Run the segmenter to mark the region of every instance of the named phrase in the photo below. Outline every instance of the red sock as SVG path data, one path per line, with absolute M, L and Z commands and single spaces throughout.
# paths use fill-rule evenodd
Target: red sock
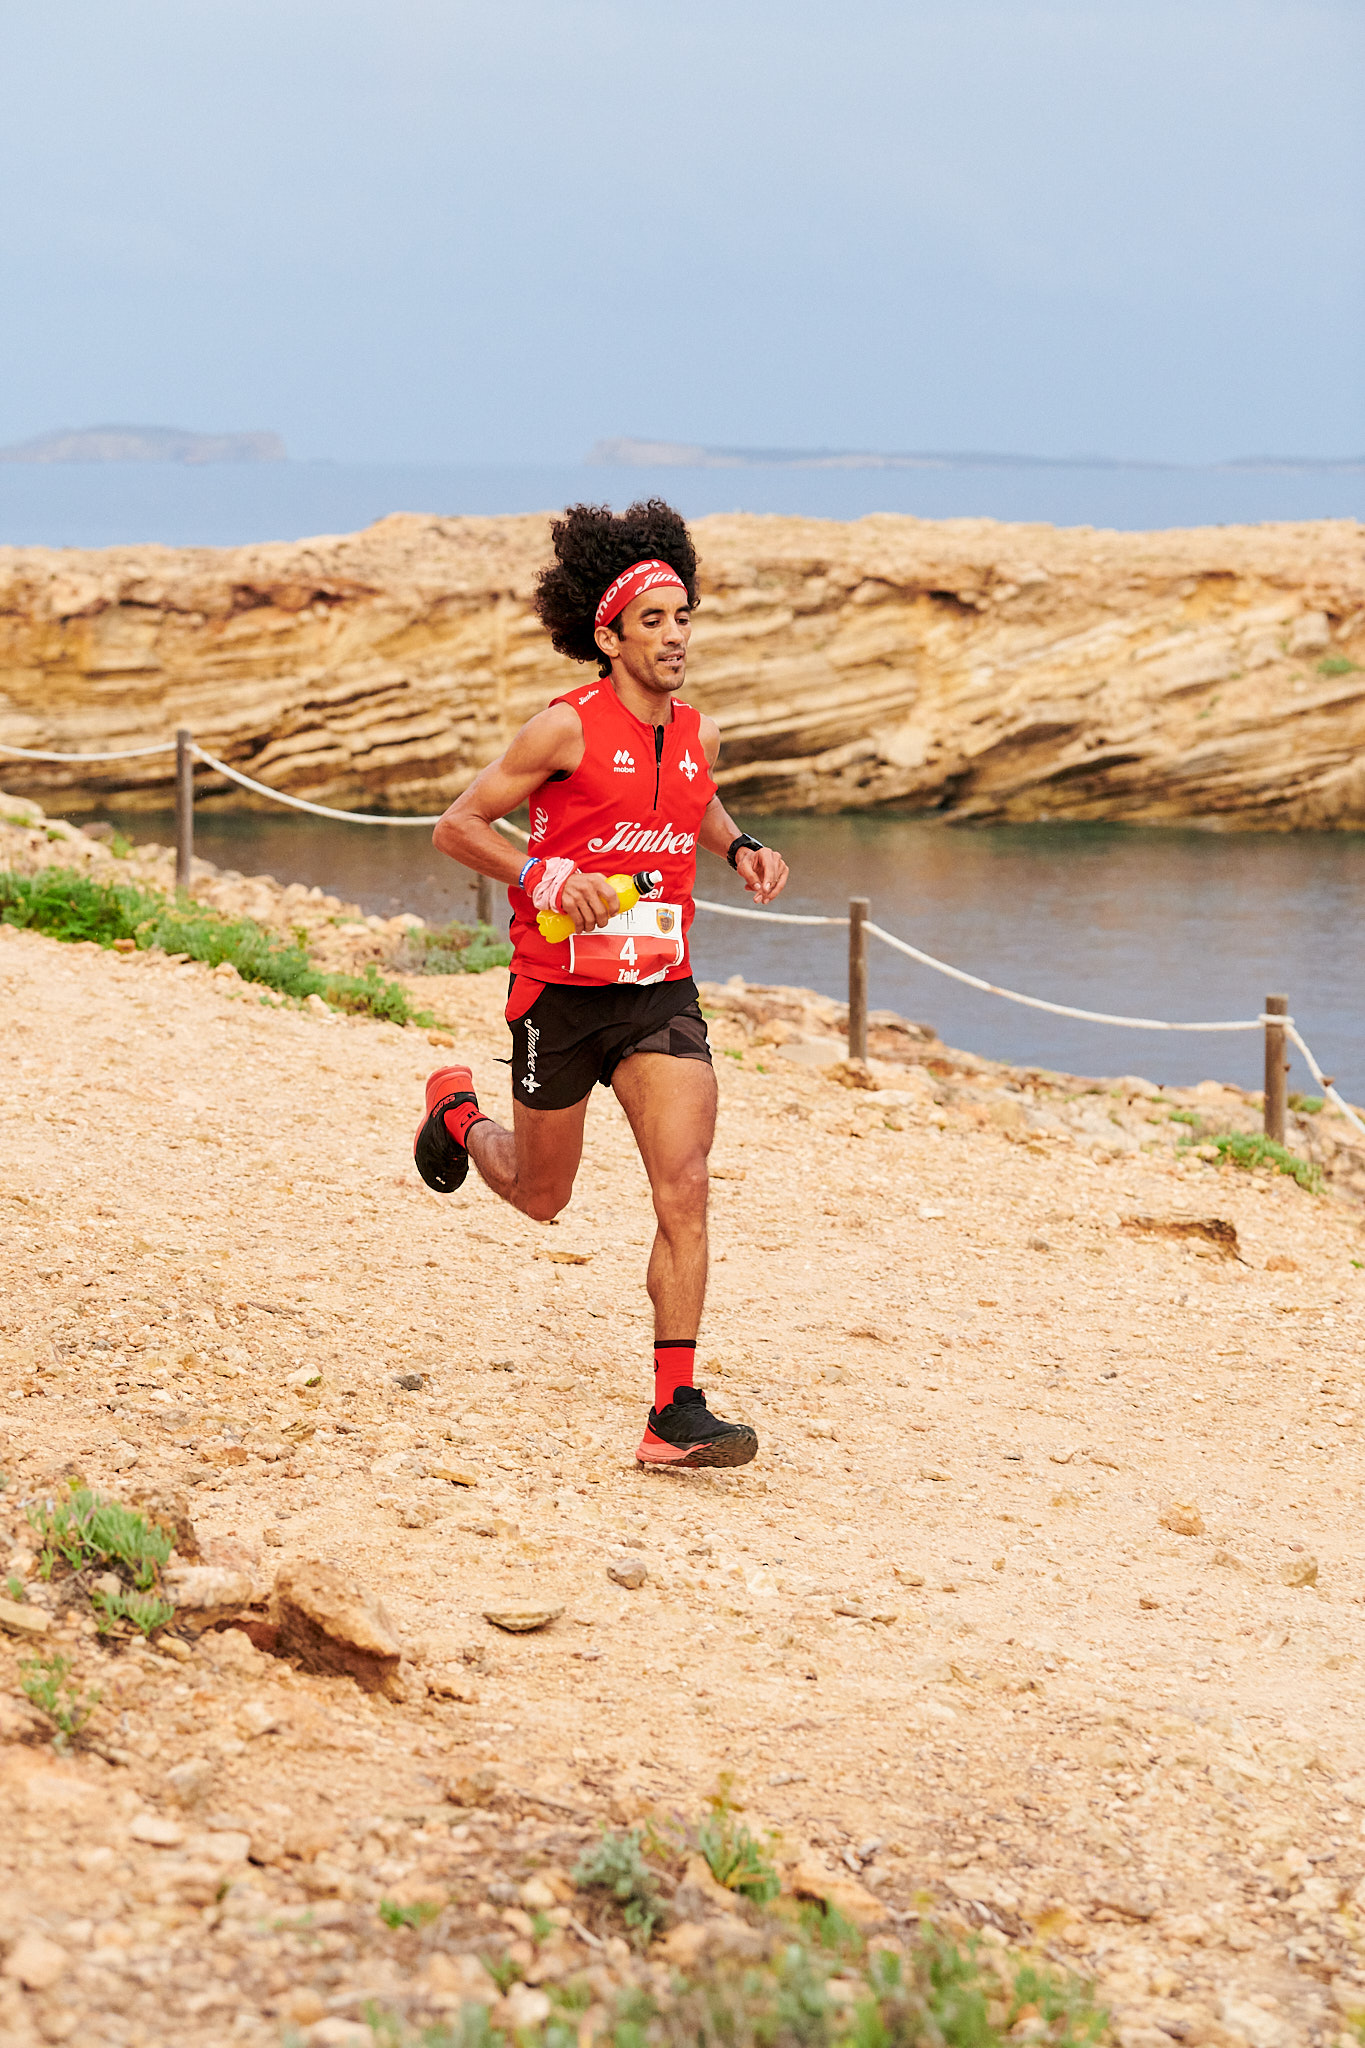
M 696 1340 L 655 1340 L 654 1361 L 655 1382 L 654 1405 L 656 1410 L 660 1410 L 672 1402 L 677 1387 L 691 1387 L 693 1379 Z
M 443 1119 L 448 1133 L 461 1145 L 467 1145 L 469 1132 L 477 1122 L 488 1120 L 475 1102 L 466 1102 L 446 1111 Z

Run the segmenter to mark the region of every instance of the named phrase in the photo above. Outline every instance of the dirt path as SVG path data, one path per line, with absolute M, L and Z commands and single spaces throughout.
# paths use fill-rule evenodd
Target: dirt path
M 72 1466 L 107 1489 L 184 1488 L 207 1553 L 268 1579 L 288 1559 L 338 1558 L 384 1595 L 420 1678 L 400 1705 L 294 1672 L 234 1635 L 207 1638 L 181 1659 L 108 1654 L 58 1617 L 57 1634 L 105 1698 L 94 1726 L 111 1761 L 0 1743 L 13 1827 L 0 1829 L 0 2034 L 93 2043 L 277 2041 L 286 2018 L 354 2017 L 367 1990 L 415 1996 L 435 1967 L 395 1941 L 358 1941 L 355 1912 L 439 1880 L 485 1917 L 488 1868 L 511 1853 L 562 1861 L 600 1818 L 695 1809 L 729 1772 L 750 1819 L 842 1862 L 903 1917 L 926 1892 L 969 1923 L 1028 1931 L 1100 1978 L 1126 2044 L 1330 2041 L 1365 1997 L 1361 1561 L 1363 1239 L 1358 1210 L 1276 1178 L 1140 1150 L 1107 1162 L 912 1104 L 893 1119 L 830 1079 L 754 1048 L 722 1021 L 712 1300 L 700 1354 L 719 1408 L 758 1426 L 761 1460 L 741 1473 L 643 1475 L 630 1462 L 648 1397 L 647 1188 L 622 1116 L 599 1095 L 576 1199 L 557 1227 L 527 1225 L 477 1186 L 443 1202 L 416 1181 L 409 1144 L 433 1050 L 420 1032 L 276 1009 L 200 970 L 0 930 L 0 1463 L 15 1542 L 24 1501 Z M 507 1099 L 499 975 L 443 981 L 439 1001 L 494 1113 Z M 1122 1228 L 1134 1215 L 1234 1222 L 1243 1258 Z M 480 1616 L 515 1600 L 565 1606 L 563 1619 L 528 1637 L 500 1636 Z M 0 1727 L 21 1735 L 16 1641 L 0 1639 Z M 63 1959 L 29 1989 L 13 1959 L 34 1935 Z M 636 1559 L 649 1575 L 633 1592 L 607 1578 L 608 1564 Z

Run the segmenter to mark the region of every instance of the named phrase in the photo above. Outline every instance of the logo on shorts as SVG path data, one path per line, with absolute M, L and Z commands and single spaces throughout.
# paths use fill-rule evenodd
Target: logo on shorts
M 660 934 L 667 936 L 673 932 L 676 922 L 676 913 L 673 907 L 661 905 L 656 912 L 657 928 Z
M 535 1073 L 539 1033 L 537 1027 L 527 1023 L 527 1073 L 521 1084 L 526 1092 L 532 1094 L 542 1085 L 538 1080 Z
M 625 749 L 617 749 L 614 755 L 614 772 L 621 773 L 633 773 L 635 769 L 635 763 L 632 755 Z
M 684 754 L 679 764 L 680 769 L 690 783 L 700 771 L 698 765 L 692 760 L 689 749 Z

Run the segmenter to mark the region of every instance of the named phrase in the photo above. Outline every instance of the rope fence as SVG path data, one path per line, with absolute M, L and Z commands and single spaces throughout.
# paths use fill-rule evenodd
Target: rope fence
M 1284 1143 L 1287 1113 L 1287 1044 L 1294 1044 L 1324 1096 L 1364 1136 L 1365 1122 L 1339 1093 L 1299 1031 L 1283 995 L 1268 995 L 1264 1011 L 1255 1018 L 1219 1021 L 1173 1021 L 1105 1013 L 1058 1003 L 1003 987 L 937 958 L 870 921 L 868 898 L 851 898 L 848 916 L 773 912 L 695 898 L 696 909 L 715 915 L 792 926 L 840 926 L 849 929 L 848 1051 L 850 1060 L 867 1061 L 867 940 L 870 936 L 926 968 L 983 993 L 1039 1011 L 1084 1022 L 1126 1029 L 1195 1033 L 1265 1032 L 1264 1128 L 1269 1139 Z M 240 771 L 203 749 L 183 727 L 172 741 L 111 752 L 70 754 L 0 745 L 0 754 L 28 760 L 80 764 L 139 759 L 172 752 L 176 755 L 177 886 L 188 886 L 193 856 L 193 765 L 196 760 L 226 779 L 284 806 L 321 818 L 368 825 L 434 827 L 442 814 L 420 816 L 344 811 L 282 792 Z M 476 876 L 478 918 L 492 923 L 494 887 L 488 877 Z M 506 835 L 526 845 L 529 835 L 504 818 L 493 822 Z

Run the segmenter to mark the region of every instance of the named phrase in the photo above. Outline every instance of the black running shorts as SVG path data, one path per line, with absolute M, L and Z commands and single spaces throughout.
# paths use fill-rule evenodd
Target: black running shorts
M 711 1058 L 695 980 L 688 978 L 646 986 L 590 987 L 548 984 L 527 1012 L 511 1023 L 513 1097 L 519 1103 L 539 1109 L 563 1109 L 582 1101 L 597 1083 L 609 1087 L 619 1063 L 630 1054 L 646 1052 L 711 1062 Z

